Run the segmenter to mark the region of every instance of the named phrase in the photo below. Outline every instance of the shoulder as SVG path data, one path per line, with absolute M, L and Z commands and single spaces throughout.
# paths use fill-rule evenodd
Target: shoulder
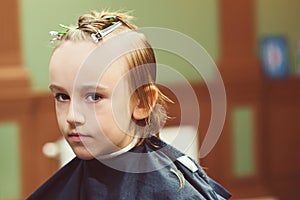
M 159 139 L 152 136 L 151 142 L 156 146 L 158 150 L 168 157 L 168 158 L 174 162 L 169 166 L 173 166 L 172 170 L 179 180 L 182 179 L 181 183 L 186 183 L 187 187 L 191 186 L 199 193 L 207 199 L 228 199 L 232 196 L 227 190 L 208 176 L 199 164 L 188 156 L 183 153 L 172 146 L 167 144 Z
M 148 143 L 149 143 L 150 149 L 151 147 L 153 151 L 157 151 L 162 153 L 163 154 L 175 164 L 178 163 L 183 166 L 187 168 L 189 170 L 194 173 L 200 169 L 202 169 L 197 163 L 197 162 L 185 154 L 174 147 L 168 144 L 156 137 L 151 137 Z
M 135 183 L 129 183 L 137 186 L 139 191 L 138 194 L 139 198 L 145 199 L 180 199 L 205 199 L 185 178 L 181 171 L 177 169 L 176 165 L 172 163 L 160 169 L 151 172 L 143 173 L 136 175 L 130 174 L 135 177 Z
M 65 186 L 65 182 L 69 180 L 71 176 L 73 176 L 74 173 L 80 164 L 81 162 L 82 161 L 75 157 L 73 160 L 72 160 L 62 168 L 59 170 L 35 191 L 27 198 L 28 200 L 43 199 L 47 200 L 48 199 L 58 199 L 54 196 L 58 194 L 59 194 L 61 190 Z

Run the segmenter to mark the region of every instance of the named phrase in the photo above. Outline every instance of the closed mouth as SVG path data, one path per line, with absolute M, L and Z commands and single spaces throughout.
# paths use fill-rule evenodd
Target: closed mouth
M 67 136 L 69 139 L 75 142 L 80 142 L 88 138 L 90 138 L 90 137 L 89 135 L 85 135 L 78 133 L 69 133 Z

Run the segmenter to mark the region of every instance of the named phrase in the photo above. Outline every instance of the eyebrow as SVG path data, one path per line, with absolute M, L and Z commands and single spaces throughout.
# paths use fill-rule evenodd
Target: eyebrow
M 80 90 L 84 91 L 89 90 L 101 90 L 99 91 L 103 90 L 104 91 L 108 89 L 108 87 L 103 85 L 82 85 L 84 86 L 80 86 Z M 57 90 L 60 91 L 67 91 L 64 88 L 53 84 L 52 83 L 49 87 L 50 90 L 53 91 Z
M 49 89 L 52 91 L 57 90 L 61 91 L 65 91 L 65 89 L 59 86 L 52 84 L 49 86 Z
M 102 85 L 84 85 L 80 86 L 80 90 L 82 91 L 91 90 L 97 91 L 96 90 L 100 91 L 104 91 L 108 89 L 109 87 Z

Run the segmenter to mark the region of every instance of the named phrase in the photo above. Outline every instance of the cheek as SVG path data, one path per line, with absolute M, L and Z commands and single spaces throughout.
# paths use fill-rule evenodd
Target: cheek
M 107 136 L 108 136 L 119 133 L 120 132 L 127 132 L 131 117 L 130 117 L 128 109 L 124 104 L 116 104 L 112 105 L 111 101 L 106 101 L 108 102 L 102 102 L 101 106 L 97 107 L 95 107 L 95 116 L 97 123 L 98 129 L 100 129 L 103 134 Z
M 120 127 L 121 129 L 125 129 L 126 130 L 128 125 L 130 122 L 132 117 L 133 109 L 130 103 L 130 100 L 128 96 L 124 95 L 124 96 L 116 98 L 112 101 L 112 114 L 115 121 Z
M 114 119 L 121 129 L 125 129 L 126 130 L 129 123 L 131 119 L 132 115 L 131 101 L 132 101 L 130 90 L 128 85 L 128 81 L 124 80 L 118 82 L 113 92 L 111 100 L 111 108 Z
M 112 129 L 115 125 L 115 123 L 113 113 L 111 108 L 110 103 L 103 103 L 102 105 L 98 107 L 96 105 L 95 109 L 94 116 L 89 116 L 95 119 L 90 119 L 90 122 L 93 121 L 92 123 L 94 127 L 97 126 L 98 126 L 99 129 L 102 129 L 102 131 L 106 131 Z
M 63 107 L 56 104 L 56 116 L 60 130 L 61 129 L 62 131 L 66 123 L 67 114 L 67 110 L 65 109 L 63 109 Z
M 131 123 L 132 114 L 130 110 L 128 105 L 126 104 L 121 104 L 117 106 L 116 105 L 113 109 L 112 116 L 114 122 L 119 128 L 120 129 L 124 132 L 128 133 L 129 129 L 130 121 Z

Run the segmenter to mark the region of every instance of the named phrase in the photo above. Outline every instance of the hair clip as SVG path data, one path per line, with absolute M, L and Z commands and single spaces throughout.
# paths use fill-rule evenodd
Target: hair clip
M 55 38 L 51 39 L 51 42 L 54 42 L 61 39 L 62 36 L 66 34 L 66 32 L 61 31 L 59 32 L 55 31 L 51 31 L 49 32 L 50 36 L 54 37 Z
M 108 15 L 101 18 L 104 18 L 102 19 L 108 20 L 117 18 L 117 17 L 112 15 Z
M 102 30 L 98 30 L 96 33 L 92 33 L 91 36 L 93 40 L 97 43 L 105 36 L 107 35 L 116 29 L 123 24 L 121 23 L 123 22 L 117 21 L 119 22 L 112 23 L 112 25 Z M 109 17 L 111 17 L 110 15 Z
M 59 24 L 59 26 L 67 30 L 67 31 L 76 29 L 76 28 L 68 26 L 61 24 Z
M 65 31 L 50 31 L 49 34 L 53 37 L 55 38 L 51 39 L 51 42 L 54 42 L 61 39 L 62 36 L 66 34 L 69 30 L 73 30 L 77 28 L 75 28 L 61 24 L 59 24 L 59 26 L 67 30 Z

